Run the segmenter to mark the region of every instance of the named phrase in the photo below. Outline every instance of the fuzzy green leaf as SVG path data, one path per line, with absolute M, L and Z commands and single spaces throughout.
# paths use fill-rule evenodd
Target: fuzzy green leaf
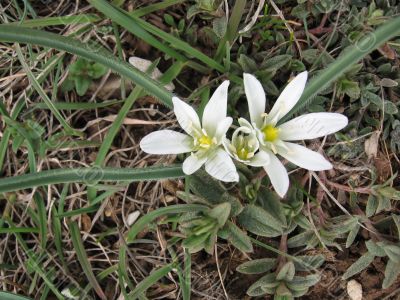
M 276 219 L 268 212 L 258 206 L 252 205 L 247 205 L 244 209 L 240 214 L 238 218 L 238 222 L 247 230 L 254 233 L 262 236 L 273 237 L 278 236 L 282 234 L 284 225 L 280 221 Z
M 223 227 L 225 224 L 230 214 L 231 208 L 231 207 L 230 203 L 225 202 L 227 203 L 222 203 L 218 205 L 213 208 L 208 212 L 207 211 L 207 215 L 214 219 L 218 222 L 219 227 Z
M 375 214 L 378 207 L 378 205 L 379 201 L 378 201 L 377 197 L 371 194 L 370 194 L 368 198 L 367 204 L 366 207 L 366 216 L 369 217 L 373 216 Z
M 385 289 L 389 287 L 395 282 L 397 278 L 400 273 L 400 263 L 390 260 L 387 263 L 385 270 L 385 276 L 384 280 L 382 284 L 382 288 Z
M 274 258 L 265 258 L 261 259 L 257 259 L 246 262 L 240 265 L 236 268 L 236 272 L 237 271 L 244 274 L 260 274 L 265 273 L 273 269 L 276 265 L 277 260 Z
M 252 243 L 250 239 L 245 232 L 244 232 L 232 222 L 228 221 L 225 225 L 224 229 L 226 232 L 226 238 L 232 245 L 238 249 L 243 252 L 253 252 L 253 248 Z
M 366 248 L 367 246 L 368 252 L 369 252 L 375 256 L 382 257 L 386 256 L 386 254 L 381 243 L 375 243 L 374 241 L 370 240 L 369 240 L 365 242 Z
M 291 288 L 291 285 L 296 285 L 304 287 L 310 287 L 314 285 L 320 281 L 321 277 L 319 273 L 315 274 L 313 274 L 305 276 L 294 276 L 292 280 L 289 282 L 288 283 L 288 287 Z
M 295 265 L 296 271 L 314 271 L 318 268 L 324 263 L 325 259 L 323 255 L 321 254 L 317 254 L 319 255 L 309 256 L 296 256 L 296 260 L 292 261 Z
M 360 272 L 369 266 L 374 259 L 375 256 L 372 254 L 368 252 L 367 252 L 363 255 L 355 262 L 350 266 L 342 277 L 345 280 Z
M 273 293 L 275 288 L 279 285 L 279 281 L 276 280 L 275 275 L 273 272 L 262 277 L 250 286 L 247 291 L 247 294 L 254 297 L 263 295 L 267 293 L 268 293 L 268 289 L 271 289 Z
M 358 232 L 359 232 L 360 226 L 359 224 L 354 224 L 356 225 L 352 228 L 347 237 L 346 244 L 346 248 L 349 248 L 353 243 L 356 237 Z
M 383 248 L 383 249 L 387 255 L 391 260 L 397 262 L 395 263 L 400 263 L 400 247 L 396 245 L 385 245 Z
M 398 215 L 392 214 L 392 217 L 397 229 L 398 237 L 400 240 L 400 216 Z
M 276 277 L 277 280 L 282 281 L 286 281 L 290 282 L 293 278 L 295 273 L 295 267 L 293 262 L 291 261 L 289 261 L 280 269 Z
M 82 77 L 84 76 L 79 76 L 74 79 L 75 84 L 75 88 L 78 95 L 81 96 L 85 95 L 91 83 L 92 82 L 90 78 Z

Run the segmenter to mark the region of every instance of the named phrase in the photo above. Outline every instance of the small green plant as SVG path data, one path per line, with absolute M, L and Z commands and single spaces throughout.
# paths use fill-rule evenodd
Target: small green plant
M 91 62 L 82 58 L 78 58 L 69 68 L 69 72 L 68 77 L 63 87 L 65 91 L 71 90 L 74 86 L 78 95 L 81 96 L 85 95 L 92 81 L 101 77 L 107 72 L 107 68 L 103 65 L 96 62 Z
M 266 258 L 253 260 L 242 264 L 237 267 L 237 271 L 244 274 L 261 274 L 275 269 L 274 272 L 268 273 L 259 279 L 248 288 L 247 293 L 249 296 L 258 297 L 268 294 L 273 295 L 275 300 L 287 300 L 302 296 L 307 293 L 308 289 L 320 280 L 320 275 L 317 273 L 304 276 L 295 276 L 296 272 L 312 271 L 317 269 L 323 264 L 324 260 L 323 256 L 317 255 L 319 256 L 303 256 L 295 257 L 295 262 L 290 260 L 286 262 L 284 257 L 274 258 Z

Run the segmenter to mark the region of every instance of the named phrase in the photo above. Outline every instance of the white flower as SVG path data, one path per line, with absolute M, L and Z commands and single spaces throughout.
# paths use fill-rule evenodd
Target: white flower
M 324 136 L 338 131 L 345 127 L 348 123 L 347 117 L 337 113 L 311 113 L 300 116 L 281 125 L 277 125 L 278 121 L 288 113 L 295 105 L 303 92 L 307 79 L 307 72 L 302 72 L 289 83 L 278 98 L 271 110 L 269 114 L 265 114 L 265 93 L 261 84 L 253 75 L 248 74 L 244 74 L 244 83 L 245 91 L 249 107 L 251 122 L 253 129 L 252 135 L 256 135 L 259 142 L 259 152 L 253 156 L 260 156 L 269 158 L 269 162 L 263 166 L 270 179 L 273 186 L 277 193 L 282 197 L 286 194 L 289 184 L 289 180 L 287 172 L 284 166 L 276 156 L 278 154 L 294 164 L 306 169 L 316 171 L 331 169 L 332 165 L 320 154 L 300 145 L 288 141 L 312 139 Z
M 227 152 L 233 157 L 237 160 L 248 165 L 257 167 L 261 167 L 266 165 L 269 163 L 270 159 L 268 155 L 261 151 L 259 151 L 259 143 L 256 132 L 248 121 L 242 118 L 238 120 L 240 127 L 235 130 L 232 136 L 232 140 L 230 141 L 225 137 L 223 143 Z
M 240 180 L 235 166 L 229 155 L 225 152 L 221 146 L 227 132 L 232 123 L 232 118 L 227 116 L 227 101 L 229 81 L 224 81 L 216 90 L 209 101 L 204 110 L 201 123 L 197 114 L 193 108 L 178 98 L 173 96 L 174 112 L 180 125 L 187 134 L 185 134 L 170 130 L 164 130 L 153 132 L 143 138 L 140 143 L 141 150 L 151 154 L 175 154 L 191 152 L 191 155 L 186 158 L 183 164 L 183 172 L 188 175 L 196 172 L 205 163 L 205 170 L 212 176 L 224 182 L 234 182 Z

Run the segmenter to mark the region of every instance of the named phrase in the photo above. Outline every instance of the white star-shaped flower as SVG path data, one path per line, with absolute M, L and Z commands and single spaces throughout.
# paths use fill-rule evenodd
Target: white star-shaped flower
M 347 117 L 337 113 L 311 113 L 300 116 L 278 126 L 278 121 L 288 113 L 295 105 L 303 92 L 307 79 L 307 72 L 302 72 L 288 84 L 276 101 L 269 114 L 264 113 L 266 100 L 265 93 L 261 84 L 253 75 L 244 74 L 244 85 L 250 113 L 251 124 L 244 120 L 240 120 L 241 126 L 246 128 L 243 132 L 247 137 L 237 142 L 237 138 L 231 142 L 225 140 L 225 149 L 235 158 L 252 166 L 256 166 L 265 161 L 264 168 L 269 177 L 276 192 L 282 197 L 286 194 L 289 184 L 287 171 L 276 155 L 278 154 L 294 164 L 306 169 L 316 171 L 331 169 L 333 165 L 320 154 L 300 145 L 290 142 L 292 141 L 318 138 L 339 131 L 349 123 Z M 259 144 L 258 149 L 254 148 L 254 136 L 256 136 Z
M 210 175 L 219 180 L 226 182 L 237 182 L 239 178 L 236 168 L 231 158 L 222 147 L 222 143 L 228 130 L 232 123 L 232 118 L 227 116 L 227 102 L 229 81 L 224 81 L 215 91 L 204 110 L 201 123 L 196 112 L 192 107 L 176 97 L 172 98 L 174 112 L 181 127 L 187 134 L 182 133 L 170 130 L 162 130 L 150 133 L 141 140 L 140 145 L 141 149 L 150 154 L 178 154 L 191 152 L 191 155 L 186 158 L 183 164 L 183 172 L 188 175 L 193 174 L 205 164 L 205 169 Z

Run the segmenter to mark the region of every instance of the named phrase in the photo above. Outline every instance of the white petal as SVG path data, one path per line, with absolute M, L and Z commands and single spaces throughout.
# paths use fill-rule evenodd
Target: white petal
M 143 72 L 147 72 L 148 68 L 151 66 L 152 62 L 148 60 L 138 57 L 133 56 L 129 58 L 129 63 L 135 67 L 136 68 Z M 150 76 L 151 78 L 156 80 L 160 78 L 163 75 L 161 71 L 156 67 L 155 67 L 152 72 Z M 172 91 L 176 88 L 172 82 L 164 86 L 167 90 Z
M 226 118 L 227 111 L 227 107 L 228 91 L 229 81 L 226 80 L 216 89 L 206 106 L 205 106 L 202 119 L 202 124 L 203 128 L 207 131 L 208 135 L 214 136 L 218 123 L 222 120 Z
M 305 169 L 314 171 L 318 171 L 332 169 L 331 163 L 325 159 L 322 155 L 314 151 L 310 150 L 303 146 L 293 143 L 285 142 L 286 149 L 279 148 L 279 154 L 291 162 Z
M 253 158 L 248 162 L 245 164 L 255 167 L 263 167 L 269 164 L 270 162 L 270 155 L 263 151 L 260 151 L 256 154 L 255 154 Z
M 185 153 L 189 152 L 193 150 L 193 139 L 189 136 L 182 133 L 177 132 L 170 130 L 162 130 L 153 132 L 144 137 L 140 142 L 140 148 L 145 152 L 151 154 L 176 154 Z
M 196 112 L 192 107 L 176 97 L 172 98 L 174 109 L 174 114 L 175 114 L 180 125 L 188 134 L 193 136 L 195 132 L 199 132 L 201 131 L 201 127 L 199 118 Z
M 296 76 L 293 80 L 289 82 L 278 98 L 267 117 L 267 123 L 273 123 L 274 125 L 293 108 L 300 98 L 304 90 L 308 74 L 306 70 Z
M 280 197 L 284 197 L 288 189 L 289 185 L 289 179 L 288 174 L 284 166 L 280 161 L 273 153 L 268 150 L 264 151 L 269 155 L 270 159 L 270 163 L 268 165 L 264 166 L 264 169 L 269 177 L 272 184 L 276 192 Z
M 231 142 L 228 138 L 224 137 L 222 140 L 222 144 L 226 152 L 233 157 L 234 157 L 234 153 L 232 149 L 231 148 Z
M 257 126 L 261 126 L 262 122 L 262 116 L 265 112 L 265 108 L 266 98 L 264 90 L 260 82 L 254 76 L 250 74 L 244 73 L 243 75 L 245 91 L 248 103 L 251 122 L 256 124 Z
M 230 117 L 226 117 L 226 118 L 219 122 L 219 123 L 217 126 L 217 128 L 214 137 L 217 139 L 218 143 L 222 142 L 222 138 L 225 137 L 226 133 L 231 125 L 233 121 L 234 120 Z
M 236 170 L 236 168 L 231 158 L 223 149 L 219 148 L 209 157 L 205 164 L 205 169 L 210 175 L 219 180 L 226 182 L 239 182 L 239 176 Z
M 238 124 L 239 123 L 241 127 L 246 127 L 252 129 L 253 129 L 253 127 L 250 122 L 243 118 L 239 118 L 238 120 Z
M 326 113 L 323 112 L 319 113 L 312 113 L 300 116 L 279 126 L 280 131 L 279 135 L 280 139 L 288 141 L 299 140 L 312 139 L 324 136 L 338 131 L 347 126 L 348 122 L 347 117 L 341 114 L 335 113 Z
M 140 215 L 140 211 L 137 210 L 133 212 L 128 215 L 127 220 L 127 225 L 132 226 L 136 221 Z
M 186 158 L 183 164 L 182 169 L 185 174 L 190 175 L 197 171 L 197 170 L 201 168 L 202 165 L 206 162 L 207 158 L 207 156 L 202 156 L 194 154 L 192 154 Z

